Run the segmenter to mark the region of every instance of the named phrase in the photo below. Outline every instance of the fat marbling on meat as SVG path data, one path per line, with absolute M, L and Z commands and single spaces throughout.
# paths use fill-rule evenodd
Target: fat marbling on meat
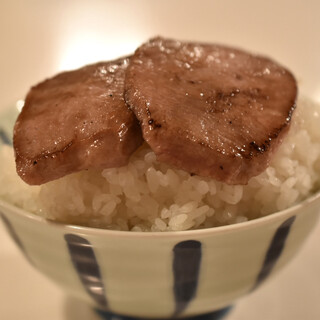
M 33 87 L 27 95 L 23 109 L 18 118 L 14 130 L 14 144 L 17 172 L 24 181 L 32 185 L 37 185 L 56 179 L 73 172 L 90 168 L 99 168 L 118 167 L 126 164 L 131 154 L 142 142 L 141 131 L 137 120 L 131 111 L 126 106 L 123 95 L 124 87 L 124 75 L 129 61 L 128 57 L 109 62 L 102 62 L 84 67 L 80 69 L 62 73 Z
M 297 88 L 294 76 L 286 69 L 268 58 L 251 54 L 241 50 L 220 45 L 182 42 L 158 37 L 150 40 L 137 49 L 126 72 L 125 89 L 125 99 L 139 120 L 141 125 L 144 138 L 156 154 L 159 160 L 192 173 L 213 178 L 231 184 L 246 184 L 250 178 L 257 175 L 266 169 L 273 154 L 281 142 L 289 128 L 291 117 L 295 107 Z

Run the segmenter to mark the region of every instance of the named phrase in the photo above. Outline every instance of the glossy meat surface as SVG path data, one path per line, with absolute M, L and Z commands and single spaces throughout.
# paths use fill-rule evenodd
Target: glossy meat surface
M 99 63 L 87 66 L 77 70 L 62 73 L 37 85 L 31 89 L 26 98 L 24 107 L 17 120 L 14 130 L 14 143 L 17 171 L 21 178 L 29 184 L 41 184 L 56 179 L 73 172 L 90 168 L 103 168 L 123 166 L 127 163 L 130 155 L 142 142 L 141 131 L 137 120 L 125 103 L 123 95 L 124 87 L 124 75 L 129 61 L 128 57 L 114 61 Z
M 155 38 L 137 49 L 126 72 L 125 97 L 128 104 L 140 121 L 144 138 L 155 152 L 159 160 L 198 175 L 211 177 L 229 184 L 246 184 L 250 178 L 259 174 L 267 167 L 272 156 L 288 130 L 292 114 L 294 110 L 297 91 L 296 81 L 290 72 L 270 59 L 250 54 L 241 50 L 218 45 L 195 43 L 187 43 L 160 38 Z

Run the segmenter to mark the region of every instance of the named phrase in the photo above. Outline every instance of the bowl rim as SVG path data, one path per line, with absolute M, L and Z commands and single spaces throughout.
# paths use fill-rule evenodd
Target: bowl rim
M 8 209 L 11 215 L 13 213 L 20 218 L 46 226 L 50 226 L 61 230 L 64 232 L 83 234 L 94 236 L 115 236 L 125 238 L 146 238 L 150 237 L 155 238 L 178 238 L 203 236 L 234 232 L 246 230 L 264 225 L 264 224 L 268 225 L 276 221 L 283 221 L 286 217 L 303 214 L 302 208 L 313 204 L 319 202 L 319 212 L 320 210 L 320 190 L 318 190 L 307 198 L 288 208 L 248 221 L 227 225 L 208 228 L 176 231 L 127 231 L 107 229 L 84 226 L 72 224 L 66 224 L 51 220 L 45 218 L 9 203 L 1 198 L 0 201 L 0 214 L 4 214 L 2 209 Z

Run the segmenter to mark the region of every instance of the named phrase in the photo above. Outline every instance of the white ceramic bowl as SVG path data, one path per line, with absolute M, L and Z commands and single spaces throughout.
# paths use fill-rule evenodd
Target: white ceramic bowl
M 256 289 L 290 261 L 298 251 L 317 222 L 320 205 L 320 193 L 289 209 L 252 221 L 234 225 L 201 230 L 158 233 L 152 232 L 148 233 L 113 231 L 60 224 L 48 221 L 4 202 L 0 201 L 1 217 L 9 233 L 26 258 L 34 267 L 57 283 L 70 294 L 102 310 L 108 310 L 117 314 L 150 318 L 170 318 L 174 316 L 188 316 L 204 314 L 230 305 L 238 298 Z

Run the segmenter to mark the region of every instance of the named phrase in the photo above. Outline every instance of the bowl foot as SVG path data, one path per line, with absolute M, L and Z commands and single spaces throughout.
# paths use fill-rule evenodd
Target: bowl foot
M 175 319 L 184 320 L 221 320 L 228 314 L 232 307 L 233 306 L 229 306 L 213 312 L 191 317 L 179 318 L 172 318 L 171 320 Z M 98 310 L 96 310 L 96 313 L 100 316 L 102 320 L 149 320 L 145 318 L 138 318 L 126 316 L 123 316 L 109 312 Z M 165 320 L 169 320 L 171 319 L 167 319 Z

